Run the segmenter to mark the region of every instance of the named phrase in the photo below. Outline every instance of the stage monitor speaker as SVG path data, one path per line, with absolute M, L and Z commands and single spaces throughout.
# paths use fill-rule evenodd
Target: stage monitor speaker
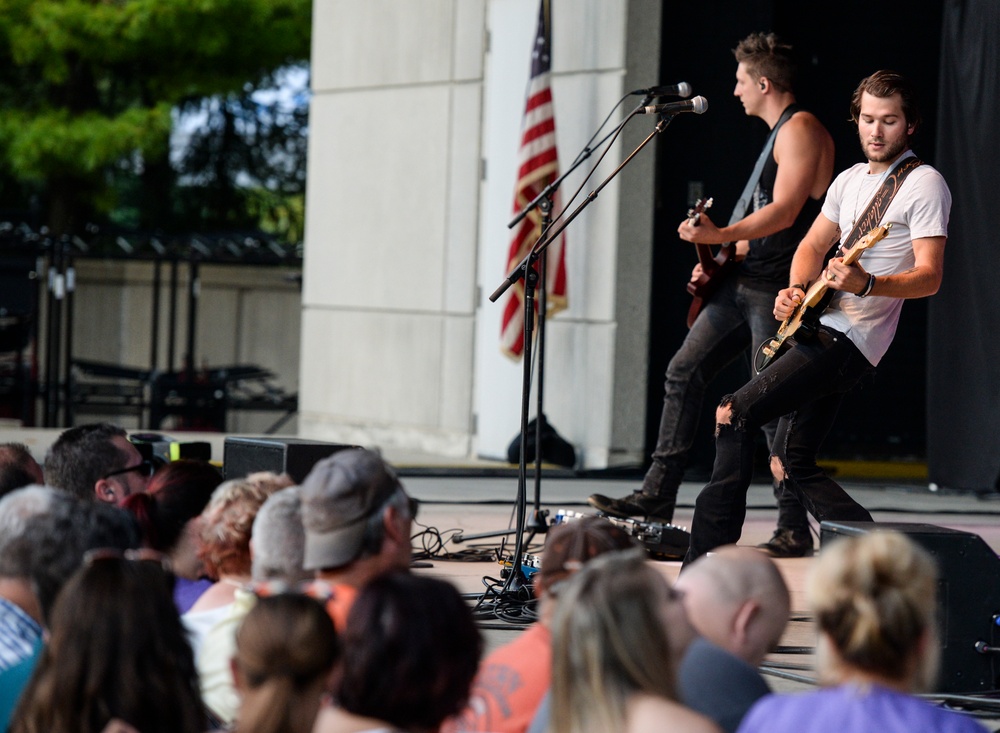
M 288 473 L 296 484 L 300 483 L 318 461 L 340 450 L 359 447 L 351 445 L 292 438 L 227 437 L 224 442 L 223 472 L 226 479 L 239 478 L 258 471 L 270 471 L 276 473 Z
M 995 651 L 1000 641 L 1000 559 L 981 537 L 972 533 L 919 523 L 833 522 L 821 522 L 821 548 L 841 537 L 854 536 L 876 531 L 893 530 L 903 533 L 930 553 L 938 563 L 939 573 L 937 599 L 941 652 L 941 666 L 936 693 L 976 693 L 1000 689 L 1000 658 Z

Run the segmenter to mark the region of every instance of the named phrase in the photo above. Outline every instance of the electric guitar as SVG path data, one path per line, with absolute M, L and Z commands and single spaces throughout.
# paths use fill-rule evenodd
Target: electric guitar
M 814 330 L 820 315 L 826 308 L 836 291 L 829 291 L 828 280 L 824 270 L 823 274 L 809 287 L 803 299 L 779 327 L 775 337 L 761 345 L 754 360 L 754 368 L 758 374 L 783 352 L 783 348 L 790 337 L 802 328 L 803 334 L 808 330 Z M 843 263 L 848 266 L 857 261 L 863 252 L 885 237 L 893 224 L 889 223 L 872 229 L 843 254 Z
M 695 244 L 698 259 L 702 269 L 698 277 L 687 284 L 687 290 L 693 297 L 687 318 L 687 326 L 690 328 L 706 302 L 718 287 L 728 272 L 735 264 L 735 243 L 728 243 L 720 246 L 718 253 L 713 253 L 711 244 Z M 688 212 L 689 223 L 696 224 L 702 212 L 712 206 L 713 198 L 699 199 Z

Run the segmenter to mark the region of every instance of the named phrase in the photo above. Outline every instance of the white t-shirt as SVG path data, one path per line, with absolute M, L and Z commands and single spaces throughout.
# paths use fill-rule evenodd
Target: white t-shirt
M 912 245 L 912 239 L 946 236 L 952 199 L 949 188 L 939 172 L 926 163 L 909 173 L 889 205 L 880 223 L 893 223 L 886 237 L 861 254 L 859 262 L 866 271 L 877 276 L 899 273 L 912 268 L 915 262 Z M 836 292 L 820 319 L 821 323 L 845 334 L 873 365 L 877 365 L 887 350 L 895 334 L 903 301 L 898 298 L 873 296 L 859 298 L 850 293 Z M 844 237 L 851 231 L 857 218 L 861 216 L 883 179 L 883 174 L 870 174 L 866 162 L 857 164 L 838 175 L 829 188 L 822 209 L 823 215 L 839 225 Z M 909 150 L 903 157 L 911 157 Z

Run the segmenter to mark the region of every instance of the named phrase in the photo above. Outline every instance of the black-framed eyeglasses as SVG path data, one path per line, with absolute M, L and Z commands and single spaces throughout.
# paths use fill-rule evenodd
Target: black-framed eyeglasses
M 408 508 L 411 521 L 416 519 L 420 504 L 419 500 L 411 496 L 407 495 L 408 504 Z
M 156 466 L 152 461 L 144 460 L 140 463 L 135 465 L 110 472 L 104 475 L 103 478 L 107 479 L 114 476 L 132 472 L 136 472 L 145 477 L 152 477 L 155 472 Z

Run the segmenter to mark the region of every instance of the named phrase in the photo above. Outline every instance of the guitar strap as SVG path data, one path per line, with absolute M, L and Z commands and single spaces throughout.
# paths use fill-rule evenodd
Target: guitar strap
M 879 225 L 891 201 L 901 186 L 907 175 L 921 165 L 922 161 L 914 155 L 906 157 L 899 162 L 889 174 L 875 193 L 864 212 L 859 218 L 843 243 L 834 243 L 832 250 L 835 254 L 838 248 L 849 250 L 860 238 Z
M 745 217 L 749 208 L 753 194 L 769 155 L 771 154 L 778 130 L 792 115 L 800 109 L 799 105 L 792 104 L 785 109 L 772 129 L 759 156 L 740 197 L 735 206 L 727 225 L 731 225 Z

